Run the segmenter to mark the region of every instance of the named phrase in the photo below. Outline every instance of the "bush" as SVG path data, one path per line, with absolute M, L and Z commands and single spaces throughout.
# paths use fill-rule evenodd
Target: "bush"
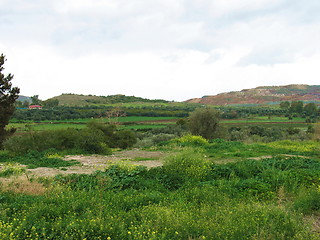
M 61 147 L 64 148 L 64 144 L 63 146 L 64 141 L 62 139 L 58 139 L 57 137 L 61 131 L 44 131 L 42 132 L 32 132 L 27 134 L 21 135 L 17 135 L 10 138 L 4 143 L 4 148 L 7 150 L 16 154 L 24 154 L 28 152 L 29 151 L 40 151 L 38 152 L 44 151 L 51 148 L 60 149 Z M 68 136 L 68 134 L 65 135 Z
M 154 144 L 151 138 L 144 138 L 140 140 L 140 138 L 135 145 L 135 147 L 142 148 L 146 147 L 150 147 L 154 145 Z
M 7 140 L 4 144 L 5 149 L 16 154 L 24 154 L 30 151 L 37 151 L 41 152 L 51 148 L 61 151 L 66 151 L 75 150 L 79 152 L 99 154 L 111 154 L 111 147 L 117 148 L 117 147 L 125 149 L 125 148 L 132 147 L 136 142 L 135 134 L 129 130 L 116 130 L 116 126 L 105 124 L 95 124 L 91 123 L 88 128 L 81 129 L 79 130 L 70 128 L 65 130 L 46 131 L 38 132 L 32 132 L 27 134 L 14 136 Z
M 111 152 L 110 150 L 104 142 L 104 136 L 103 132 L 97 129 L 91 129 L 88 128 L 81 130 L 79 135 L 77 139 L 76 140 L 75 148 L 78 149 L 83 149 L 86 153 L 103 154 L 110 154 Z
M 124 149 L 131 147 L 137 142 L 134 132 L 133 132 L 129 130 L 120 130 L 116 132 L 113 138 L 109 144 L 107 144 L 111 147 L 118 147 Z
M 182 137 L 173 139 L 172 141 L 177 144 L 181 146 L 204 146 L 208 144 L 208 141 L 204 138 L 200 136 L 194 136 L 189 134 Z
M 163 163 L 164 179 L 171 188 L 179 188 L 182 184 L 187 183 L 199 182 L 200 181 L 205 180 L 210 170 L 211 162 L 206 159 L 203 154 L 195 152 L 195 149 L 186 149 L 180 153 L 166 158 Z
M 128 148 L 133 146 L 137 141 L 136 137 L 133 131 L 129 130 L 117 130 L 117 127 L 114 125 L 102 123 L 93 122 L 89 122 L 88 125 L 89 129 L 96 131 L 98 130 L 104 134 L 104 138 L 103 142 L 110 147 L 114 148 L 118 148 L 118 147 L 123 149 Z
M 25 154 L 31 151 L 36 151 L 40 152 L 45 151 L 49 149 L 55 149 L 61 151 L 77 150 L 82 152 L 89 153 L 96 153 L 107 154 L 112 152 L 104 142 L 104 136 L 102 132 L 98 130 L 86 129 L 79 130 L 73 129 L 66 129 L 68 130 L 47 131 L 39 132 L 35 132 L 27 134 L 14 136 L 8 139 L 4 144 L 5 149 L 13 153 L 18 154 Z
M 137 184 L 143 175 L 147 173 L 147 168 L 144 166 L 135 166 L 122 164 L 116 164 L 109 166 L 105 171 L 106 176 L 108 176 L 111 180 L 110 188 L 122 189 L 126 189 L 137 185 Z
M 191 133 L 195 135 L 199 135 L 207 139 L 211 139 L 215 137 L 217 135 L 217 131 L 219 126 L 220 114 L 220 112 L 212 108 L 206 107 L 208 108 L 199 108 L 190 114 L 189 121 L 189 128 Z

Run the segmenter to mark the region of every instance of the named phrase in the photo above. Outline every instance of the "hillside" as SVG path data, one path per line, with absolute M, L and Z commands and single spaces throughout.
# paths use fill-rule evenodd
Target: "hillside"
M 30 97 L 19 95 L 18 99 L 16 100 L 22 102 L 28 101 L 27 102 L 31 103 L 31 101 L 32 101 Z
M 164 100 L 153 100 L 132 96 L 127 96 L 119 94 L 117 95 L 101 96 L 89 95 L 67 94 L 62 94 L 62 95 L 51 98 L 51 99 L 55 99 L 59 100 L 59 105 L 64 106 L 81 106 L 96 105 L 107 104 L 120 103 L 147 102 L 161 103 L 168 102 Z
M 259 87 L 252 89 L 245 89 L 241 91 L 229 92 L 211 96 L 205 96 L 201 98 L 196 98 L 185 101 L 191 103 L 196 103 L 218 105 L 247 104 L 270 104 L 279 102 L 284 101 L 297 101 L 299 100 L 307 102 L 309 101 L 316 102 L 320 102 L 320 85 L 288 85 L 286 86 L 267 86 Z

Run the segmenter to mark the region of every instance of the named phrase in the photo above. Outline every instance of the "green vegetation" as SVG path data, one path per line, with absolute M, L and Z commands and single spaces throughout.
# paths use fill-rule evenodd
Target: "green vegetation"
M 0 56 L 0 150 L 3 146 L 3 143 L 7 137 L 14 133 L 14 129 L 7 130 L 5 125 L 8 125 L 9 121 L 15 110 L 15 108 L 14 104 L 17 98 L 20 91 L 20 89 L 16 87 L 12 87 L 11 79 L 12 80 L 14 75 L 10 74 L 9 74 L 5 76 L 2 72 L 5 68 L 3 66 L 6 60 L 4 55 L 2 53 Z
M 212 108 L 206 107 L 208 108 L 199 108 L 190 114 L 189 119 L 189 127 L 190 131 L 192 134 L 201 136 L 207 139 L 211 139 L 217 136 L 218 126 L 220 118 L 220 112 Z
M 1 165 L 0 166 L 0 177 L 4 177 L 17 176 L 22 174 L 25 173 L 26 170 L 25 167 L 23 167 L 16 163 L 7 162 Z
M 218 105 L 223 105 L 227 104 L 231 105 L 244 106 L 272 105 L 279 104 L 279 102 L 286 101 L 299 101 L 303 99 L 306 102 L 313 102 L 319 104 L 319 99 L 320 85 L 296 85 L 292 85 L 282 86 L 264 86 L 251 89 L 245 89 L 241 91 L 235 91 L 227 93 L 220 94 L 213 96 L 205 96 L 200 99 L 192 100 L 190 102 L 196 102 L 205 104 Z
M 133 146 L 136 142 L 136 138 L 133 132 L 129 130 L 118 130 L 115 125 L 106 124 L 94 122 L 89 122 L 86 128 L 78 129 L 69 128 L 64 130 L 57 130 L 34 132 L 30 132 L 26 134 L 13 136 L 4 143 L 5 149 L 15 154 L 24 154 L 30 151 L 36 151 L 41 152 L 50 149 L 54 149 L 59 151 L 70 152 L 90 153 L 111 154 L 111 148 L 116 148 L 118 147 L 124 149 Z
M 280 116 L 256 116 L 252 117 L 249 117 L 245 119 L 241 119 L 223 120 L 222 122 L 227 124 L 236 123 L 244 123 L 242 124 L 249 123 L 290 123 L 290 122 L 295 123 L 299 122 L 304 123 L 305 121 L 305 119 L 301 117 L 295 117 L 291 119 L 288 119 L 288 117 Z
M 22 194 L 2 190 L 0 194 L 1 207 L 0 216 L 0 239 L 184 239 L 319 239 L 317 226 L 312 227 L 312 214 L 320 214 L 320 178 L 319 143 L 309 141 L 302 144 L 292 141 L 263 144 L 248 144 L 218 140 L 209 142 L 196 136 L 190 136 L 170 141 L 159 148 L 178 153 L 165 157 L 162 167 L 150 168 L 117 164 L 111 165 L 103 171 L 98 171 L 89 175 L 82 174 L 60 175 L 45 181 L 50 188 L 45 194 L 39 195 Z M 224 152 L 234 152 L 234 160 L 222 164 L 218 160 L 222 158 Z M 247 158 L 252 156 L 257 157 L 263 154 L 270 155 L 257 160 Z M 244 153 L 243 149 L 252 149 Z
M 18 132 L 4 143 L 5 150 L 0 152 L 0 239 L 198 239 L 319 239 L 318 217 L 320 213 L 320 159 L 319 124 L 315 124 L 320 114 L 317 104 L 298 101 L 286 102 L 268 106 L 240 106 L 208 107 L 197 104 L 178 103 L 119 95 L 103 97 L 66 94 L 42 103 L 45 108 L 31 110 L 25 109 L 17 110 L 7 130 L 17 128 Z M 110 154 L 135 147 L 155 152 L 160 150 L 163 160 L 146 155 L 136 156 L 136 149 L 125 152 L 131 152 L 133 157 L 126 163 L 116 161 L 115 155 L 110 156 L 115 163 L 91 174 L 67 174 L 44 178 L 30 177 L 28 169 L 43 167 L 66 169 L 80 162 L 64 160 L 64 154 Z M 132 165 L 138 161 L 149 167 Z M 31 101 L 40 101 L 36 94 Z M 271 98 L 263 95 L 265 101 Z M 150 167 L 149 161 L 156 163 Z M 20 184 L 24 191 L 19 191 Z
M 80 106 L 96 104 L 105 104 L 126 103 L 139 102 L 148 103 L 166 103 L 169 101 L 161 100 L 153 100 L 132 96 L 127 96 L 120 94 L 116 95 L 102 96 L 84 95 L 70 94 L 62 94 L 62 95 L 55 97 L 49 100 L 57 100 L 60 105 L 71 106 L 73 105 Z
M 6 152 L 0 154 L 0 162 L 5 164 L 9 162 L 9 165 L 1 170 L 0 176 L 5 174 L 2 172 L 5 170 L 13 173 L 23 173 L 26 169 L 16 164 L 26 165 L 27 168 L 32 169 L 42 167 L 54 168 L 67 167 L 79 164 L 79 162 L 73 160 L 67 161 L 62 159 L 62 155 L 56 153 L 57 152 L 53 149 L 48 150 L 43 152 L 31 151 L 25 154 L 17 155 L 13 155 Z

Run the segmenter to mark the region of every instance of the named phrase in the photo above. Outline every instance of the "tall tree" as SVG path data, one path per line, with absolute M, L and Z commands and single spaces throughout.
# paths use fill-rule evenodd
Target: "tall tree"
M 48 99 L 44 101 L 42 101 L 42 105 L 45 107 L 51 108 L 56 107 L 59 105 L 59 100 L 57 99 Z
M 305 105 L 303 109 L 306 114 L 310 116 L 313 115 L 317 115 L 317 110 L 318 108 L 316 104 L 314 103 L 309 103 Z
M 40 105 L 42 101 L 39 99 L 39 95 L 33 95 L 35 96 L 31 96 L 31 104 L 34 105 Z
M 205 108 L 199 108 L 190 114 L 189 119 L 189 128 L 192 134 L 197 135 L 199 135 L 207 139 L 211 139 L 214 138 L 218 130 L 218 126 L 220 118 L 220 112 L 214 109 L 207 107 Z
M 289 109 L 290 112 L 295 113 L 302 113 L 303 109 L 303 101 L 293 101 L 292 100 L 291 105 Z
M 290 105 L 290 102 L 289 101 L 285 101 L 280 103 L 280 107 L 281 109 L 285 109 L 285 110 L 289 109 Z
M 1 53 L 0 60 L 0 148 L 2 148 L 3 141 L 4 141 L 7 136 L 14 132 L 14 130 L 6 130 L 5 128 L 8 123 L 10 118 L 14 112 L 15 108 L 14 104 L 17 98 L 20 91 L 20 89 L 16 87 L 12 87 L 11 79 L 12 80 L 13 79 L 13 75 L 9 73 L 10 74 L 5 75 L 2 73 L 4 69 L 4 67 L 3 66 L 6 60 L 4 55 L 2 54 Z

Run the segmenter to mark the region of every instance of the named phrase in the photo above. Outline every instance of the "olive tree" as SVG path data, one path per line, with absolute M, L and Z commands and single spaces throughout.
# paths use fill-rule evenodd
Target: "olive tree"
M 9 130 L 9 131 L 5 129 L 6 125 L 8 125 L 10 117 L 11 117 L 14 112 L 15 108 L 14 104 L 17 98 L 20 91 L 20 89 L 16 87 L 12 87 L 11 79 L 12 80 L 14 75 L 10 74 L 4 75 L 3 72 L 4 68 L 3 66 L 6 60 L 4 55 L 2 54 L 1 53 L 0 60 L 0 148 L 2 148 L 3 141 L 4 141 L 6 137 L 12 133 L 13 133 L 13 130 Z
M 192 134 L 201 136 L 207 139 L 213 139 L 216 134 L 218 130 L 220 116 L 220 112 L 212 108 L 207 107 L 205 108 L 199 108 L 190 114 L 189 119 L 189 129 Z

